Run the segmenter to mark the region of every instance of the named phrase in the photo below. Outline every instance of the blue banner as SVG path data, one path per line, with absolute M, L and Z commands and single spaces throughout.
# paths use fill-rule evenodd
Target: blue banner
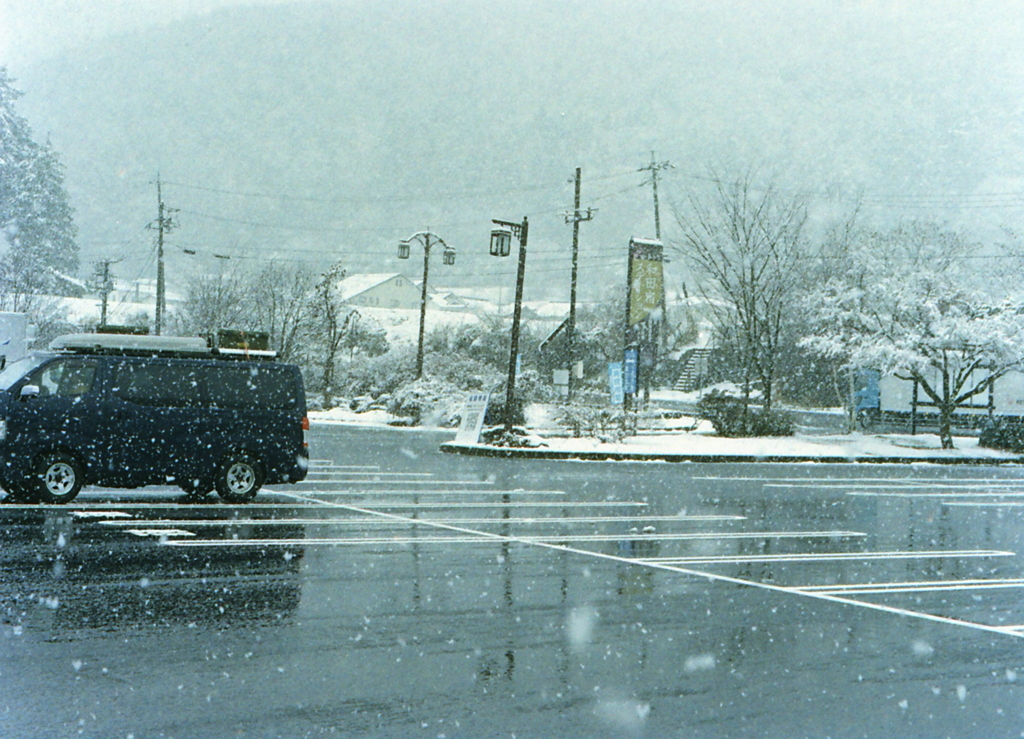
M 623 405 L 624 401 L 622 363 L 618 362 L 608 363 L 608 375 L 610 394 L 610 401 L 612 405 Z
M 639 352 L 636 348 L 625 349 L 624 359 L 623 386 L 623 391 L 627 394 L 635 394 L 637 391 L 638 369 Z

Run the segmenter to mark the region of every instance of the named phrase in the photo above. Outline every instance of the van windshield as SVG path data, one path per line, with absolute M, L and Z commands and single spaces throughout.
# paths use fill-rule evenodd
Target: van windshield
M 7 391 L 13 384 L 54 355 L 50 354 L 31 354 L 23 358 L 9 364 L 0 373 L 0 391 Z

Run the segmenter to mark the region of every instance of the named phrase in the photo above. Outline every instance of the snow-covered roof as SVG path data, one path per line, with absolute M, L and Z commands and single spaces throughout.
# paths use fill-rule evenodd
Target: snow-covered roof
M 80 288 L 84 291 L 88 291 L 89 288 L 85 281 L 75 277 L 66 274 L 52 267 L 47 267 L 48 271 L 53 275 L 66 283 L 74 285 Z
M 419 309 L 405 309 L 370 307 L 359 306 L 358 311 L 362 317 L 370 319 L 386 331 L 388 342 L 394 344 L 416 344 L 418 340 Z M 426 327 L 427 332 L 445 325 L 456 328 L 479 323 L 480 319 L 475 314 L 452 311 L 434 311 L 427 314 Z
M 450 290 L 444 289 L 440 290 L 431 290 L 429 296 L 431 301 L 440 308 L 463 308 L 467 307 L 467 301 L 455 293 Z
M 537 300 L 538 301 L 523 301 L 523 306 L 533 311 L 535 315 L 542 318 L 561 319 L 568 315 L 569 309 L 569 302 Z
M 339 295 L 342 300 L 348 300 L 358 295 L 393 279 L 397 277 L 402 277 L 401 273 L 368 273 L 364 274 L 354 274 L 340 281 L 338 284 Z

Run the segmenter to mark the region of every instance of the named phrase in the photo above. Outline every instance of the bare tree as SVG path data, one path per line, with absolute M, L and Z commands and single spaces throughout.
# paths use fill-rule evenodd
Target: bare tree
M 301 353 L 303 341 L 309 333 L 309 314 L 313 305 L 314 292 L 314 274 L 304 268 L 288 268 L 277 265 L 271 265 L 257 274 L 252 281 L 253 310 L 255 319 L 260 329 L 269 332 L 271 348 L 277 351 L 282 361 L 297 361 Z
M 754 187 L 750 171 L 731 182 L 712 176 L 714 187 L 709 196 L 690 193 L 685 212 L 677 208 L 676 217 L 683 235 L 676 248 L 695 270 L 699 279 L 699 291 L 706 300 L 713 319 L 723 333 L 735 335 L 741 357 L 745 394 L 749 395 L 750 380 L 758 379 L 762 387 L 764 408 L 770 411 L 780 354 L 787 345 L 787 329 L 794 316 L 798 287 L 803 279 L 802 260 L 805 254 L 803 231 L 806 220 L 806 207 L 801 197 L 783 198 L 771 183 L 762 188 Z
M 183 335 L 201 335 L 213 333 L 222 328 L 253 330 L 258 328 L 245 278 L 240 272 L 215 275 L 196 275 L 187 283 L 183 302 L 170 318 L 176 332 Z
M 322 391 L 326 400 L 333 396 L 335 371 L 338 354 L 344 343 L 346 337 L 358 318 L 358 312 L 348 306 L 339 293 L 338 284 L 347 274 L 340 264 L 336 264 L 324 273 L 314 287 L 310 324 L 313 335 L 313 341 L 319 356 L 319 363 L 322 370 Z

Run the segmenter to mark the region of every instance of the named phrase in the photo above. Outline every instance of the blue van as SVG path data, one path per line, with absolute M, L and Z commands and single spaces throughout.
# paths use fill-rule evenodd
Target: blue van
M 305 478 L 309 460 L 305 434 L 308 424 L 301 373 L 297 367 L 272 361 L 273 353 L 210 348 L 204 339 L 103 334 L 76 334 L 57 338 L 46 353 L 32 355 L 9 365 L 0 374 L 0 484 L 14 500 L 59 504 L 72 501 L 85 483 L 109 487 L 136 487 L 153 484 L 176 484 L 192 497 L 201 498 L 215 489 L 226 502 L 242 503 L 252 499 L 264 483 L 295 483 Z

